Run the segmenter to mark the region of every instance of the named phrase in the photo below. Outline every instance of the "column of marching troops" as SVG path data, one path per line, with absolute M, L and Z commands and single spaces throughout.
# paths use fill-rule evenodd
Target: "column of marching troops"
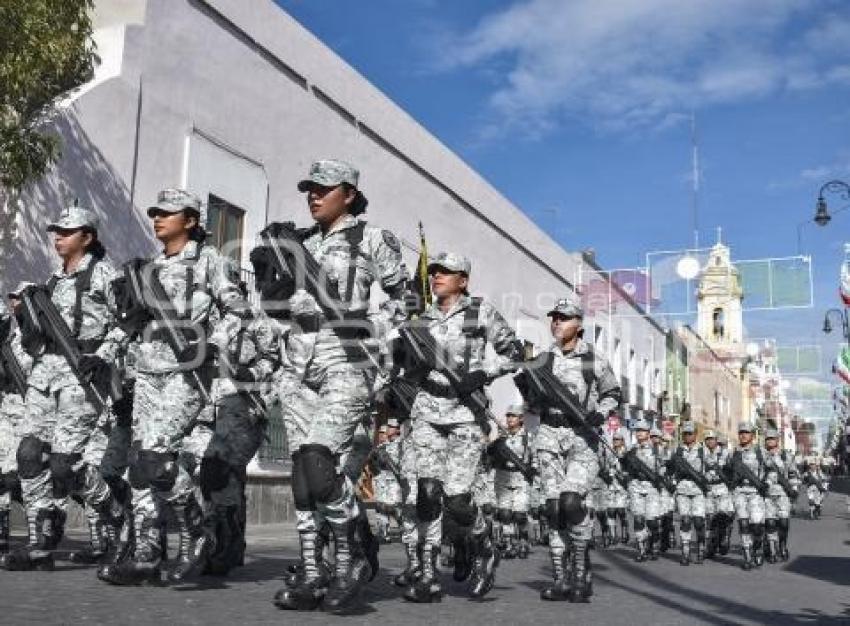
M 300 559 L 273 600 L 281 609 L 338 611 L 349 607 L 378 571 L 378 545 L 387 538 L 391 518 L 399 525 L 408 565 L 394 580 L 409 602 L 438 602 L 442 594 L 440 567 L 452 563 L 454 580 L 466 581 L 472 598 L 490 593 L 500 558 L 527 558 L 532 542 L 549 546 L 553 582 L 541 592 L 542 599 L 587 602 L 593 593 L 590 548 L 629 542 L 629 516 L 640 562 L 674 546 L 673 511 L 678 511 L 682 565 L 728 553 L 734 519 L 738 522 L 745 569 L 788 558 L 790 503 L 804 482 L 816 513 L 826 485 L 814 466 L 801 477 L 769 429 L 763 447 L 755 444 L 750 424 L 739 426 L 739 447 L 730 453 L 710 431 L 699 444 L 692 423 L 682 425 L 683 444 L 671 451 L 643 419 L 634 425 L 635 444 L 627 450 L 622 432 L 605 439 L 600 430 L 620 404 L 620 390 L 607 360 L 582 339 L 582 309 L 570 298 L 559 300 L 548 314 L 553 344 L 535 350 L 523 345 L 493 305 L 469 293 L 471 266 L 460 253 L 443 253 L 420 263 L 419 283 L 409 277 L 396 236 L 363 220 L 366 203 L 355 168 L 338 160 L 315 162 L 297 188 L 305 194 L 313 226 L 271 225 L 251 254 L 261 306 L 251 306 L 235 265 L 206 241 L 200 200 L 182 189 L 163 190 L 147 212 L 162 251 L 153 259 L 128 262 L 118 273 L 106 260 L 95 213 L 74 205 L 48 225 L 60 263 L 46 284 L 21 283 L 0 306 L 3 378 L 0 419 L 0 552 L 5 570 L 52 569 L 71 498 L 85 508 L 91 542 L 70 554 L 71 561 L 97 565 L 97 578 L 114 585 L 179 582 L 198 575 L 222 575 L 245 561 L 246 467 L 263 441 L 267 406 L 279 403 L 289 444 Z M 500 376 L 511 375 L 525 403 L 509 408 L 504 428 L 480 401 L 485 386 Z M 377 538 L 355 487 L 367 464 L 375 477 Z M 27 543 L 10 546 L 10 502 L 19 501 L 26 515 Z M 536 366 L 568 391 L 566 404 L 541 390 Z M 387 296 L 376 311 L 368 306 L 375 283 Z M 528 411 L 541 416 L 533 436 L 522 425 Z M 168 527 L 179 533 L 177 554 L 168 555 Z M 384 424 L 379 445 L 371 445 L 376 414 Z M 419 347 L 435 346 L 440 358 L 423 359 Z

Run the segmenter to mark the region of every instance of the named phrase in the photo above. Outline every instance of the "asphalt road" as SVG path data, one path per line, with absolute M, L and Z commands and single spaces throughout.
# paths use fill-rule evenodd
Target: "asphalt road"
M 610 624 L 620 626 L 647 624 L 850 624 L 850 539 L 848 532 L 850 516 L 844 494 L 830 493 L 821 520 L 813 521 L 797 518 L 792 521 L 790 562 L 747 572 L 740 570 L 737 546 L 729 556 L 702 566 L 681 567 L 673 553 L 655 562 L 635 564 L 631 547 L 593 552 L 595 597 L 590 605 L 540 602 L 538 592 L 548 582 L 549 570 L 546 549 L 538 546 L 528 560 L 504 561 L 498 571 L 496 589 L 481 602 L 466 598 L 463 587 L 444 576 L 446 595 L 441 604 L 415 605 L 404 602 L 389 580 L 404 564 L 398 543 L 383 547 L 381 573 L 363 594 L 363 604 L 345 616 L 333 616 L 319 612 L 294 614 L 276 609 L 271 602 L 287 564 L 296 558 L 295 534 L 291 526 L 267 526 L 251 529 L 249 555 L 247 565 L 224 579 L 204 578 L 194 584 L 170 587 L 117 588 L 98 582 L 92 569 L 59 562 L 55 572 L 0 572 L 0 623 L 5 624 L 226 624 L 311 623 L 438 624 Z

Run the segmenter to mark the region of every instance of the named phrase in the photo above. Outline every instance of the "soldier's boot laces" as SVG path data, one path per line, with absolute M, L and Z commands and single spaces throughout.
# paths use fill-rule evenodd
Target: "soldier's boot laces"
M 685 566 L 690 566 L 690 542 L 682 541 L 681 550 L 680 565 Z
M 148 583 L 153 584 L 158 584 L 162 582 L 162 562 L 161 539 L 159 527 L 159 520 L 150 520 L 139 514 L 134 520 L 133 525 L 135 533 L 134 546 L 134 555 L 119 561 L 101 566 L 97 574 L 99 579 L 107 583 L 120 586 L 130 586 Z
M 20 547 L 5 554 L 0 557 L 0 564 L 5 569 L 11 571 L 30 571 L 34 570 L 49 571 L 54 569 L 54 558 L 51 551 L 58 542 L 54 537 L 47 535 L 53 532 L 53 524 L 48 521 L 53 512 L 44 510 L 28 511 L 27 520 L 28 541 L 27 545 Z
M 350 521 L 335 528 L 336 552 L 335 576 L 325 595 L 323 606 L 325 610 L 333 612 L 347 609 L 356 601 L 362 588 L 373 576 L 370 564 L 364 551 L 360 536 L 357 530 L 356 521 Z
M 474 552 L 474 565 L 469 588 L 470 596 L 474 598 L 482 598 L 493 589 L 495 578 L 495 570 L 498 563 L 498 555 L 492 544 L 489 533 L 484 534 L 473 538 Z
M 135 547 L 135 542 L 134 519 L 131 511 L 126 511 L 121 526 L 111 547 L 110 551 L 105 557 L 98 571 L 99 579 L 103 570 L 109 566 L 118 564 L 132 557 Z
M 173 582 L 182 582 L 203 569 L 216 547 L 216 537 L 214 529 L 204 528 L 202 511 L 197 502 L 193 501 L 175 511 L 178 522 L 180 547 L 178 561 L 168 574 L 168 578 Z
M 433 546 L 424 546 L 421 557 L 421 572 L 419 577 L 414 580 L 403 596 L 406 601 L 417 603 L 429 603 L 440 602 L 442 598 L 442 590 L 436 566 L 438 555 Z
M 572 567 L 569 594 L 569 601 L 575 603 L 586 603 L 590 602 L 590 598 L 593 594 L 592 583 L 592 575 L 590 558 L 587 545 L 577 541 L 575 548 L 571 553 L 571 557 Z
M 328 541 L 328 536 L 325 532 L 307 531 L 302 531 L 310 534 L 308 540 L 311 546 L 311 559 L 315 559 L 316 566 L 320 574 L 329 581 L 331 577 L 331 573 L 328 566 L 324 560 L 324 551 Z M 286 587 L 294 588 L 306 580 L 306 571 L 304 549 L 304 543 L 305 537 L 299 533 L 302 549 L 302 554 L 301 559 L 298 563 L 288 566 L 283 579 Z
M 407 559 L 407 565 L 405 569 L 393 579 L 393 583 L 399 587 L 407 587 L 413 584 L 422 574 L 422 570 L 420 557 L 419 546 L 412 544 L 405 544 L 405 548 Z
M 287 580 L 286 585 L 277 592 L 274 598 L 274 603 L 279 609 L 305 611 L 314 610 L 319 607 L 326 593 L 330 581 L 330 577 L 321 559 L 323 544 L 317 532 L 311 530 L 299 532 L 302 559 L 299 579 L 291 586 Z
M 550 552 L 553 570 L 553 584 L 541 590 L 540 596 L 542 600 L 549 601 L 564 601 L 568 600 L 569 590 L 567 583 L 565 568 L 565 554 L 562 552 L 554 553 Z
M 89 545 L 82 549 L 71 553 L 69 558 L 73 563 L 92 564 L 104 562 L 114 550 L 118 535 L 123 522 L 123 518 L 114 516 L 112 512 L 112 501 L 108 500 L 95 510 L 88 520 L 89 532 Z

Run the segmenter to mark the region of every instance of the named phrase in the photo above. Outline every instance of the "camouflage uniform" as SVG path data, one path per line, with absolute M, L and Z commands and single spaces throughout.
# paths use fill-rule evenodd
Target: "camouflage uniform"
M 406 587 L 413 582 L 414 575 L 420 569 L 419 550 L 420 538 L 416 507 L 418 492 L 418 477 L 415 450 L 411 436 L 412 431 L 410 422 L 406 421 L 402 426 L 402 433 L 398 440 L 400 444 L 400 466 L 402 475 L 406 481 L 408 489 L 401 508 L 402 528 L 402 535 L 401 540 L 404 547 L 408 562 L 406 569 L 394 579 L 396 586 Z
M 18 465 L 31 544 L 38 527 L 49 528 L 52 535 L 45 547 L 55 547 L 61 537 L 69 495 L 85 502 L 93 549 L 99 553 L 106 549 L 108 527 L 112 526 L 110 492 L 98 469 L 106 446 L 106 414 L 99 415 L 64 357 L 49 347 L 41 347 L 33 357 L 33 364 L 28 383 L 18 456 Z M 115 274 L 110 264 L 87 253 L 70 274 L 59 267 L 48 282 L 51 300 L 76 338 L 82 351 L 112 362 L 120 349 L 120 331 L 115 325 L 115 302 L 111 287 Z M 89 228 L 97 230 L 99 220 L 89 211 L 76 206 L 64 210 L 57 222 L 51 224 L 47 230 Z M 88 288 L 78 287 L 78 281 L 85 281 L 87 276 Z M 44 453 L 49 450 L 49 462 L 44 462 Z
M 673 493 L 668 489 L 663 487 L 659 489 L 661 505 L 661 533 L 659 549 L 662 553 L 666 552 L 670 547 L 675 545 L 674 513 L 676 509 L 676 500 Z M 669 445 L 671 439 L 666 433 L 662 433 L 658 428 L 653 428 L 651 434 L 654 444 L 658 447 L 659 453 L 664 462 L 660 472 L 663 476 L 667 474 L 667 466 L 672 455 Z
M 633 521 L 635 536 L 638 546 L 638 554 L 637 559 L 641 561 L 648 557 L 652 559 L 657 558 L 657 549 L 661 540 L 661 530 L 660 519 L 663 513 L 660 490 L 650 482 L 633 474 L 628 487 L 630 505 Z M 628 453 L 635 455 L 657 474 L 663 473 L 664 460 L 657 446 L 648 441 L 636 444 Z
M 691 531 L 692 525 L 696 535 L 697 549 L 696 563 L 702 563 L 705 556 L 706 540 L 706 514 L 705 495 L 698 485 L 684 474 L 680 472 L 676 488 L 676 504 L 680 519 L 680 532 L 682 556 L 681 564 L 685 565 L 689 564 L 690 558 Z M 678 456 L 682 462 L 686 463 L 699 475 L 704 475 L 706 466 L 705 461 L 706 450 L 695 440 L 690 446 L 684 443 L 680 445 L 674 454 Z M 682 426 L 682 433 L 695 433 L 695 427 L 691 422 Z
M 765 450 L 767 461 L 766 467 L 767 471 L 766 480 L 769 485 L 768 495 L 765 499 L 765 524 L 767 556 L 770 562 L 774 563 L 779 559 L 788 560 L 789 556 L 787 548 L 790 521 L 791 501 L 789 496 L 780 483 L 780 474 L 786 479 L 796 472 L 791 458 L 786 458 L 786 453 L 778 448 L 771 450 Z M 766 438 L 773 436 L 778 438 L 778 433 L 774 431 L 767 431 Z
M 765 510 L 765 503 L 764 499 L 755 486 L 736 469 L 735 458 L 739 458 L 754 474 L 756 478 L 763 481 L 765 477 L 765 453 L 755 442 L 749 445 L 737 448 L 732 457 L 734 496 L 736 515 L 738 519 L 745 569 L 750 569 L 754 563 L 759 566 L 762 562 L 762 544 L 764 528 Z M 747 429 L 752 433 L 752 427 L 745 423 L 739 426 L 739 432 L 743 432 Z
M 394 467 L 401 468 L 402 439 L 398 436 L 394 439 L 386 441 L 380 444 L 374 453 L 373 472 L 373 486 L 379 539 L 386 541 L 389 535 L 390 518 L 395 519 L 397 523 L 401 525 L 401 509 L 403 502 L 403 491 L 398 479 L 393 473 L 389 466 L 385 466 L 381 461 L 385 456 Z
M 815 519 L 819 517 L 824 495 L 827 491 L 828 487 L 828 479 L 824 475 L 820 467 L 811 467 L 811 463 L 809 467 L 804 473 L 802 479 L 802 484 L 806 486 L 807 499 L 810 511 L 810 518 Z
M 725 480 L 725 475 L 729 462 L 729 454 L 717 444 L 713 451 L 705 443 L 705 474 L 711 488 L 706 498 L 706 517 L 709 531 L 706 550 L 706 555 L 711 558 L 717 551 L 725 555 L 729 549 L 729 543 L 734 517 L 734 506 L 730 492 Z M 714 437 L 714 432 L 708 431 L 704 434 L 704 439 L 710 439 Z
M 608 497 L 609 517 L 608 521 L 612 534 L 612 538 L 616 540 L 618 523 L 619 519 L 619 541 L 624 544 L 628 543 L 629 539 L 627 512 L 629 505 L 629 496 L 627 488 L 627 477 L 623 470 L 621 460 L 626 451 L 624 445 L 621 449 L 615 447 L 616 459 L 610 459 L 611 463 L 612 482 L 609 486 Z M 624 438 L 621 433 L 615 433 L 615 439 L 618 435 L 624 442 Z
M 598 452 L 600 471 L 594 484 L 593 495 L 594 500 L 593 505 L 595 513 L 600 525 L 603 548 L 615 542 L 617 531 L 617 507 L 625 509 L 626 493 L 620 479 L 622 479 L 619 460 L 613 450 L 606 447 L 600 447 Z
M 497 465 L 495 472 L 495 490 L 498 521 L 501 526 L 500 536 L 506 556 L 510 558 L 517 555 L 524 559 L 528 553 L 528 519 L 530 486 L 524 475 L 508 461 Z M 515 454 L 527 464 L 531 463 L 534 450 L 532 441 L 524 427 L 521 427 L 506 437 L 506 444 Z M 522 407 L 513 407 L 507 412 L 522 411 Z
M 359 349 L 352 349 L 352 337 L 342 338 L 339 330 L 332 327 L 313 296 L 299 287 L 287 301 L 292 324 L 286 343 L 285 373 L 277 379 L 285 386 L 278 395 L 289 398 L 284 420 L 295 429 L 305 428 L 298 448 L 293 447 L 293 490 L 306 577 L 298 592 L 309 590 L 313 602 L 324 593 L 316 565 L 316 530 L 326 521 L 333 530 L 336 543 L 336 580 L 324 605 L 333 609 L 349 600 L 363 578 L 371 576 L 364 564 L 362 545 L 370 539 L 368 522 L 356 499 L 354 485 L 368 455 L 366 424 L 370 421 L 371 385 L 375 374 Z M 372 286 L 378 284 L 389 297 L 368 320 L 379 336 L 406 317 L 403 298 L 407 277 L 399 240 L 389 231 L 373 227 L 349 212 L 324 233 L 318 224 L 303 234 L 303 246 L 323 269 L 329 283 L 335 284 L 348 319 L 367 320 Z M 312 164 L 308 177 L 297 186 L 302 193 L 317 185 L 327 188 L 347 184 L 356 189 L 360 172 L 343 161 L 325 160 Z M 280 590 L 276 602 L 280 608 L 303 608 L 287 589 Z

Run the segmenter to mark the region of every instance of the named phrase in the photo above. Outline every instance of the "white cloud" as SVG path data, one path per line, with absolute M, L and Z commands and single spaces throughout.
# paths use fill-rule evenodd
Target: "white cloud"
M 758 2 L 743 0 L 524 0 L 484 18 L 467 32 L 440 43 L 442 69 L 476 68 L 484 71 L 494 84 L 490 99 L 492 126 L 484 129 L 483 135 L 498 135 L 509 129 L 542 134 L 569 118 L 575 118 L 607 128 L 670 125 L 677 113 L 705 106 L 765 97 L 789 89 L 810 89 L 829 84 L 850 84 L 850 15 L 836 14 L 833 9 L 845 6 L 835 0 Z

